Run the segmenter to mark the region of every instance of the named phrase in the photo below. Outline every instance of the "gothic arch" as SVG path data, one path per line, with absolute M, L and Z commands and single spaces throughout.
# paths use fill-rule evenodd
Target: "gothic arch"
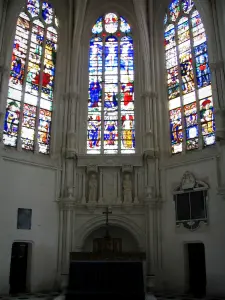
M 141 228 L 135 223 L 130 221 L 128 218 L 119 216 L 110 216 L 110 224 L 124 229 L 130 233 L 134 238 L 136 241 L 140 251 L 145 251 L 145 243 L 144 245 L 145 238 L 145 234 Z M 86 239 L 91 233 L 103 226 L 104 226 L 105 222 L 105 218 L 104 216 L 100 216 L 91 219 L 82 226 L 80 228 L 77 234 L 76 247 L 75 247 L 77 251 L 81 250 L 81 252 L 83 247 Z

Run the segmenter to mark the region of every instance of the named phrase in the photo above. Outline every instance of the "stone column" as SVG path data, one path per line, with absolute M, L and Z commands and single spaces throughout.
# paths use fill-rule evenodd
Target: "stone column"
M 61 224 L 60 225 L 62 237 L 61 235 L 61 252 L 60 250 L 61 258 L 61 274 L 68 274 L 69 270 L 69 257 L 70 253 L 72 250 L 72 237 L 73 229 L 72 231 L 73 217 L 73 211 L 75 206 L 74 202 L 68 199 L 65 199 L 60 202 L 60 220 Z

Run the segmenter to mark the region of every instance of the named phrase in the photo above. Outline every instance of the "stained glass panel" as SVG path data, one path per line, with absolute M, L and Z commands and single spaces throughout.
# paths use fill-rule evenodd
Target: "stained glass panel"
M 51 24 L 53 21 L 53 9 L 52 5 L 48 2 L 43 2 L 42 5 L 42 16 L 44 20 L 46 23 L 47 24 Z
M 118 27 L 118 16 L 116 14 L 112 13 L 107 13 L 109 14 L 106 14 L 104 19 L 105 31 L 108 33 L 115 33 L 117 31 Z
M 194 6 L 194 2 L 191 0 L 182 0 L 182 7 L 183 11 L 187 14 L 189 14 L 192 9 Z
M 91 32 L 95 34 L 90 40 L 89 63 L 89 88 L 87 138 L 87 154 L 100 154 L 135 153 L 134 108 L 134 57 L 133 40 L 131 36 L 131 27 L 123 17 L 119 17 L 113 13 L 109 13 L 98 19 Z M 96 30 L 103 19 L 104 27 L 102 30 Z M 99 34 L 104 31 L 102 35 Z
M 164 18 L 165 32 L 165 42 L 164 40 L 165 51 L 169 107 L 172 149 L 172 153 L 177 153 L 185 150 L 184 144 L 187 150 L 193 150 L 198 148 L 201 144 L 199 139 L 203 139 L 203 146 L 211 145 L 215 143 L 215 129 L 210 70 L 207 45 L 206 33 L 199 12 L 195 9 L 194 1 L 190 0 L 173 0 L 168 9 L 168 13 L 171 19 Z M 185 12 L 179 19 L 180 11 Z
M 27 9 L 28 11 L 31 15 L 31 17 L 37 17 L 39 15 L 40 9 L 40 5 L 39 0 L 28 0 L 27 3 Z
M 127 21 L 122 17 L 120 17 L 120 31 L 124 33 L 129 33 L 131 32 L 131 28 Z
M 100 17 L 95 24 L 92 29 L 92 33 L 97 34 L 101 33 L 103 30 L 103 19 L 104 18 Z
M 27 4 L 25 10 L 20 15 L 17 22 L 16 31 L 13 48 L 12 61 L 9 81 L 8 96 L 4 128 L 4 144 L 13 147 L 17 146 L 17 138 L 21 139 L 22 149 L 35 151 L 35 147 L 40 153 L 49 154 L 50 144 L 51 114 L 53 97 L 57 44 L 57 31 L 53 24 L 53 19 L 56 26 L 58 26 L 58 20 L 54 13 L 53 7 L 48 1 L 36 0 L 27 0 Z M 39 120 L 37 114 L 40 110 Z M 21 127 L 18 126 L 21 121 Z
M 180 7 L 179 0 L 176 0 L 172 1 L 172 2 L 169 7 L 169 11 L 170 17 L 172 21 L 176 21 L 177 17 L 178 18 L 180 11 Z

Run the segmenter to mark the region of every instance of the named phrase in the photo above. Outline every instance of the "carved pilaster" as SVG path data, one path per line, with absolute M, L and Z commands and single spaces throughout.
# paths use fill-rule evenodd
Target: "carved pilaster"
M 151 91 L 146 91 L 142 94 L 143 106 L 143 110 L 145 123 L 144 140 L 144 149 L 154 149 L 154 124 L 156 123 L 156 119 L 158 117 L 154 115 L 154 111 L 155 101 L 157 99 L 157 95 L 155 92 Z
M 67 138 L 67 145 L 66 156 L 70 158 L 74 158 L 75 157 L 77 152 L 76 147 L 76 114 L 77 110 L 78 94 L 76 93 L 69 93 L 65 95 L 66 100 L 68 101 L 69 111 L 69 120 Z

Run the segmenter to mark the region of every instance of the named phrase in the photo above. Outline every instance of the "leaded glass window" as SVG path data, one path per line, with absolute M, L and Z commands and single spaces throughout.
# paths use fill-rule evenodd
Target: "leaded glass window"
M 4 126 L 3 141 L 5 145 L 13 147 L 21 145 L 23 150 L 37 151 L 44 154 L 48 154 L 50 150 L 50 134 L 54 93 L 55 69 L 56 62 L 57 42 L 58 38 L 57 34 L 58 20 L 54 12 L 52 5 L 48 2 L 36 0 L 27 0 L 26 6 L 19 16 L 17 21 L 15 37 L 14 41 L 8 91 L 6 111 Z
M 134 109 L 134 54 L 131 27 L 124 18 L 114 13 L 108 13 L 98 19 L 92 29 L 92 37 L 90 41 L 89 64 L 89 87 L 88 110 L 87 139 L 87 154 L 128 154 L 135 153 L 135 128 L 134 124 L 135 120 Z
M 170 121 L 171 145 L 173 155 L 187 150 L 192 150 L 209 146 L 215 144 L 215 125 L 213 104 L 211 80 L 208 52 L 207 37 L 201 17 L 192 0 L 175 0 L 170 4 L 164 19 L 165 31 L 165 39 L 164 43 L 165 49 L 167 83 L 168 87 L 168 101 Z

